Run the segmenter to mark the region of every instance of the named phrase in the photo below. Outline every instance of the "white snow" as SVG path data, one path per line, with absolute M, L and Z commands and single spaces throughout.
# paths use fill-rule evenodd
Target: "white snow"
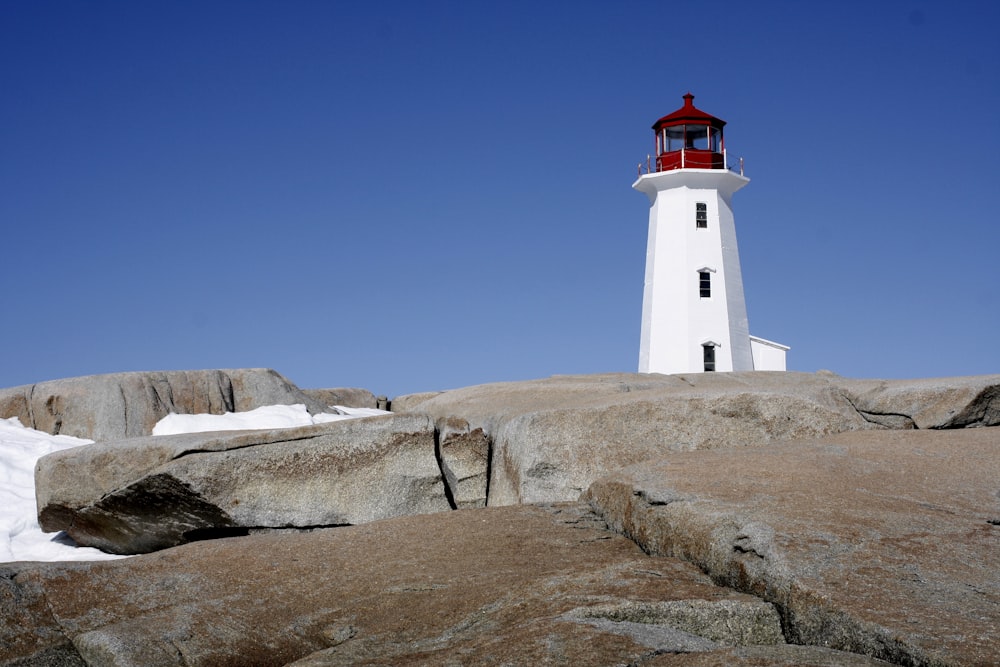
M 171 414 L 160 420 L 154 427 L 152 432 L 154 436 L 222 430 L 244 430 L 268 428 L 287 428 L 387 413 L 385 411 L 365 408 L 350 408 L 342 406 L 332 406 L 336 412 L 310 415 L 303 404 L 266 406 L 242 413 L 226 413 L 222 415 L 200 414 L 191 415 Z
M 34 481 L 34 468 L 38 459 L 52 452 L 89 444 L 94 441 L 62 435 L 53 435 L 25 427 L 15 418 L 0 419 L 0 562 L 32 561 L 95 560 L 121 558 L 90 547 L 78 547 L 65 533 L 43 534 L 37 522 Z M 332 406 L 333 412 L 310 415 L 304 405 L 264 406 L 248 412 L 219 415 L 169 415 L 155 425 L 153 435 L 163 435 L 207 431 L 285 428 L 383 414 L 388 412 L 374 409 Z
M 0 563 L 10 561 L 95 560 L 115 557 L 93 548 L 78 548 L 62 532 L 54 536 L 43 534 L 37 522 L 34 487 L 34 469 L 36 461 L 42 456 L 57 451 L 85 445 L 93 441 L 61 435 L 54 436 L 44 432 L 24 427 L 17 417 L 0 420 Z

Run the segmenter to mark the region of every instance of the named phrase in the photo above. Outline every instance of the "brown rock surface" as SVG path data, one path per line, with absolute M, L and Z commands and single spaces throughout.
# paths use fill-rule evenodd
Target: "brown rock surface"
M 42 459 L 37 487 L 43 525 L 106 549 L 111 544 L 85 540 L 101 522 L 148 549 L 235 532 L 373 521 L 382 517 L 481 505 L 488 489 L 490 505 L 576 498 L 588 485 L 587 500 L 614 526 L 656 557 L 648 558 L 575 505 L 447 512 L 339 529 L 201 542 L 118 563 L 15 565 L 0 569 L 0 666 L 110 664 L 119 665 L 340 664 L 446 664 L 867 665 L 873 655 L 904 665 L 1000 664 L 994 638 L 1000 634 L 1000 428 L 966 428 L 1000 424 L 1000 376 L 909 381 L 848 380 L 830 374 L 734 373 L 681 376 L 614 374 L 488 385 L 394 401 L 415 413 L 278 431 L 202 434 L 99 443 Z M 144 422 L 124 403 L 98 402 L 88 411 L 52 403 L 60 424 L 112 417 L 120 424 Z M 699 570 L 745 594 L 711 586 Z M 786 638 L 809 646 L 779 645 L 779 618 Z
M 911 665 L 1000 665 L 1000 577 L 1000 427 L 942 431 L 866 431 L 740 450 L 679 452 L 623 470 L 596 482 L 586 493 L 591 505 L 617 530 L 632 537 L 649 553 L 678 556 L 694 563 L 718 581 L 773 602 L 782 613 L 787 637 L 793 642 L 831 647 Z
M 775 609 L 754 597 L 718 587 L 694 567 L 676 559 L 646 556 L 633 542 L 609 532 L 583 503 L 470 510 L 388 520 L 359 526 L 285 535 L 271 534 L 200 542 L 125 560 L 88 563 L 15 564 L 0 571 L 0 609 L 6 622 L 0 630 L 0 665 L 45 664 L 46 655 L 64 664 L 113 665 L 171 666 L 284 665 L 300 659 L 298 665 L 413 664 L 550 664 L 601 665 L 624 664 L 673 651 L 726 652 L 726 647 L 765 642 L 752 655 L 775 654 L 775 661 L 742 663 L 785 665 Z M 699 635 L 699 622 L 712 627 L 710 638 Z M 871 664 L 843 656 L 845 665 Z
M 658 655 L 641 662 L 641 667 L 869 667 L 884 666 L 890 664 L 876 659 L 821 647 L 784 644 L 776 646 L 758 646 L 740 647 L 688 653 L 667 653 Z

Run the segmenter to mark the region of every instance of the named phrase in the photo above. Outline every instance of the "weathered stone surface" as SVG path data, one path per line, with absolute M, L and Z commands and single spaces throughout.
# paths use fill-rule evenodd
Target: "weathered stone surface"
M 437 419 L 438 451 L 440 465 L 454 506 L 459 509 L 465 509 L 485 506 L 487 501 L 488 476 L 490 451 L 489 442 L 481 428 L 472 429 L 464 419 L 454 418 Z
M 632 537 L 649 553 L 678 556 L 695 563 L 718 582 L 757 595 L 779 608 L 789 641 L 836 648 L 909 665 L 951 665 L 1000 664 L 1000 581 L 995 573 L 1000 546 L 1000 427 L 943 431 L 867 431 L 738 450 L 678 452 L 615 473 L 594 483 L 585 496 L 614 529 Z
M 870 380 L 840 380 L 840 384 L 846 389 L 853 406 L 865 417 L 874 422 L 888 425 L 893 428 L 909 428 L 934 429 L 1000 425 L 1000 376 L 941 378 L 898 381 Z
M 208 537 L 252 533 L 247 537 L 190 544 L 120 563 L 12 565 L 0 571 L 0 665 L 296 664 L 300 667 L 351 664 L 876 665 L 875 656 L 907 665 L 999 664 L 994 639 L 1000 626 L 1000 585 L 994 572 L 1000 541 L 1000 429 L 918 430 L 984 426 L 1000 422 L 1000 376 L 892 382 L 789 373 L 741 373 L 688 376 L 603 375 L 492 385 L 394 400 L 412 413 L 278 431 L 196 434 L 103 443 L 53 455 L 38 468 L 42 524 L 103 548 L 142 551 Z M 356 527 L 262 535 L 254 532 L 333 525 L 459 507 L 508 503 L 575 496 L 589 485 L 588 500 L 618 529 L 656 556 L 649 558 L 605 530 L 578 505 L 472 510 L 381 521 Z M 745 594 L 710 586 L 698 569 Z M 783 645 L 779 624 L 790 639 L 815 646 Z
M 784 644 L 784 639 L 781 630 L 780 619 L 773 605 L 759 600 L 754 603 L 730 600 L 713 601 L 701 600 L 616 603 L 593 605 L 572 610 L 566 617 L 592 622 L 631 623 L 646 625 L 667 626 L 714 643 L 713 649 L 719 645 L 734 646 Z
M 31 578 L 17 578 L 24 566 L 20 564 L 14 565 L 0 564 L 0 665 L 14 667 L 27 667 L 37 665 L 44 667 L 84 667 L 86 663 L 81 658 L 69 639 L 52 616 L 46 600 L 44 587 Z
M 394 516 L 450 510 L 435 452 L 434 424 L 421 415 L 388 415 L 279 430 L 206 433 L 151 437 L 100 443 L 54 453 L 40 459 L 36 467 L 36 492 L 40 524 L 45 532 L 64 530 L 79 543 L 119 554 L 142 553 L 206 537 L 243 534 L 250 530 L 303 528 L 362 523 Z
M 425 392 L 405 395 L 393 398 L 391 401 L 391 409 L 396 412 L 410 412 L 415 411 L 416 406 L 445 392 L 437 391 L 434 392 Z
M 327 405 L 310 397 L 273 370 L 263 369 L 219 370 L 118 373 L 57 380 L 0 390 L 0 418 L 18 417 L 23 425 L 54 434 L 64 434 L 101 441 L 150 435 L 156 422 L 171 412 L 182 414 L 241 412 L 269 405 L 305 404 L 311 413 L 321 412 Z
M 457 417 L 467 420 L 472 429 L 481 428 L 492 442 L 488 504 L 495 505 L 573 500 L 595 479 L 616 469 L 672 451 L 757 446 L 771 442 L 856 430 L 890 428 L 939 428 L 1000 423 L 1000 376 L 911 381 L 864 381 L 845 379 L 830 373 L 751 372 L 680 375 L 611 374 L 584 376 L 559 376 L 543 380 L 492 384 L 394 399 L 392 408 L 430 415 L 437 419 Z
M 370 390 L 359 388 L 330 388 L 326 389 L 302 389 L 304 394 L 325 406 L 340 406 L 358 408 L 377 408 L 377 398 Z
M 655 656 L 641 663 L 643 667 L 876 667 L 890 664 L 883 661 L 863 656 L 821 647 L 783 644 L 784 645 L 739 647 L 692 653 L 667 653 Z
M 66 664 L 168 666 L 230 665 L 517 664 L 613 665 L 642 661 L 665 651 L 692 650 L 724 651 L 728 641 L 737 644 L 773 643 L 780 633 L 775 612 L 754 597 L 718 587 L 695 568 L 676 559 L 646 556 L 633 542 L 609 532 L 582 503 L 545 507 L 527 506 L 470 510 L 388 520 L 364 525 L 294 534 L 270 534 L 200 542 L 126 560 L 85 563 L 16 564 L 0 573 L 0 600 L 4 613 L 4 642 L 0 642 L 0 665 L 43 664 L 44 655 L 62 655 Z M 711 638 L 702 637 L 695 616 L 714 627 Z M 617 609 L 625 620 L 612 620 Z

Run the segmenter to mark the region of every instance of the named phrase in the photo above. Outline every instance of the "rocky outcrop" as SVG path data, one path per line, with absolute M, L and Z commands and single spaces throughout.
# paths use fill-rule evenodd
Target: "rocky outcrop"
M 78 564 L 13 564 L 0 569 L 0 666 L 26 665 L 415 664 L 872 665 L 1000 664 L 994 638 L 1000 619 L 1000 594 L 994 570 L 1000 517 L 1000 410 L 1000 376 L 897 382 L 850 380 L 830 374 L 735 373 L 674 376 L 615 374 L 488 385 L 394 400 L 410 412 L 282 430 L 206 433 L 108 441 L 51 454 L 36 469 L 41 524 L 48 530 L 66 530 L 80 542 L 120 553 L 163 550 L 125 561 Z M 331 389 L 308 392 L 318 404 L 345 403 Z M 63 423 L 83 423 L 82 412 L 62 409 Z M 585 493 L 586 503 L 549 503 Z
M 549 664 L 595 665 L 630 664 L 876 665 L 872 660 L 824 649 L 789 646 L 784 641 L 775 607 L 754 597 L 716 586 L 693 566 L 672 558 L 646 556 L 633 542 L 611 533 L 581 504 L 481 509 L 387 520 L 361 526 L 284 535 L 270 534 L 200 542 L 132 559 L 91 563 L 15 564 L 0 569 L 0 665 L 141 665 L 148 667 L 262 664 L 307 666 L 421 664 L 514 665 Z
M 340 406 L 356 408 L 367 408 L 374 409 L 378 408 L 378 399 L 370 390 L 359 388 L 329 388 L 327 389 L 302 389 L 303 393 L 317 402 L 325 406 Z
M 472 429 L 464 419 L 456 418 L 444 418 L 438 420 L 436 424 L 439 460 L 452 504 L 457 509 L 465 509 L 485 506 L 487 502 L 490 453 L 489 441 L 481 428 Z
M 0 390 L 0 418 L 18 417 L 23 425 L 53 434 L 62 434 L 101 441 L 148 436 L 157 422 L 171 412 L 183 414 L 242 412 L 269 405 L 305 404 L 310 413 L 322 412 L 329 404 L 308 395 L 273 370 L 263 369 L 220 370 L 117 373 L 57 380 Z
M 755 447 L 773 442 L 859 430 L 897 428 L 946 428 L 1000 424 L 1000 376 L 912 381 L 849 380 L 830 373 L 750 373 L 670 375 L 613 374 L 585 376 L 559 376 L 543 380 L 493 384 L 393 399 L 393 409 L 429 415 L 438 420 L 457 417 L 466 420 L 472 430 L 481 429 L 493 446 L 489 467 L 489 505 L 573 500 L 597 478 L 615 470 L 671 451 Z
M 57 452 L 42 458 L 36 466 L 36 491 L 40 524 L 46 532 L 64 530 L 80 544 L 119 554 L 143 553 L 205 538 L 287 528 L 304 529 L 368 522 L 394 516 L 450 510 L 440 464 L 436 457 L 434 424 L 424 415 L 388 415 L 279 430 L 189 434 L 104 442 Z
M 757 447 L 776 442 L 858 430 L 950 428 L 1000 423 L 1000 376 L 899 382 L 850 380 L 827 373 L 723 373 L 682 376 L 619 374 L 551 378 L 546 380 L 478 386 L 394 401 L 413 410 L 376 426 L 335 424 L 291 431 L 177 436 L 115 441 L 49 456 L 39 464 L 36 487 L 41 524 L 45 530 L 66 530 L 81 543 L 117 553 L 144 552 L 202 538 L 286 527 L 303 528 L 363 522 L 397 515 L 460 508 L 575 500 L 594 481 L 620 468 L 679 451 Z M 214 409 L 247 408 L 246 401 L 300 400 L 309 397 L 272 371 L 216 371 L 197 374 L 130 374 L 62 381 L 76 390 L 59 390 L 61 424 L 88 422 L 90 433 L 143 428 L 168 402 L 132 399 L 124 389 L 134 386 L 140 396 L 170 396 L 174 409 L 183 394 L 184 409 Z M 91 403 L 67 400 L 88 388 L 113 383 L 120 403 L 97 398 Z M 352 397 L 367 402 L 365 395 L 317 389 L 311 394 L 315 410 L 325 409 L 329 400 Z M 107 411 L 113 427 L 95 426 Z
M 632 538 L 649 554 L 681 557 L 708 573 L 716 582 L 757 596 L 776 605 L 789 641 L 844 650 L 907 665 L 1000 665 L 996 633 L 1000 623 L 1000 586 L 995 569 L 1000 532 L 1000 428 L 975 428 L 949 431 L 868 431 L 738 450 L 678 452 L 622 470 L 593 483 L 585 497 L 613 529 Z M 963 410 L 940 410 L 938 420 L 951 420 Z
M 1000 376 L 969 377 L 891 381 L 877 380 L 839 380 L 838 384 L 845 389 L 845 397 L 864 418 L 874 423 L 891 428 L 948 429 L 1000 425 Z
M 434 392 L 425 392 L 400 396 L 393 398 L 390 406 L 393 411 L 398 412 L 412 412 L 416 411 L 418 405 L 439 395 L 446 392 L 439 391 Z

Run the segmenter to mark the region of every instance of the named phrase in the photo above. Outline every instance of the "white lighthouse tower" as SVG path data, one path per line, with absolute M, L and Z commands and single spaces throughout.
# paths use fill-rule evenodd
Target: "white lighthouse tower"
M 691 93 L 687 93 L 683 107 L 655 122 L 656 161 L 632 186 L 647 195 L 650 201 L 649 227 L 644 288 L 639 367 L 642 373 L 685 373 L 709 371 L 785 370 L 786 346 L 750 336 L 732 205 L 732 195 L 748 183 L 749 179 L 729 169 L 723 135 L 724 121 L 694 107 Z

